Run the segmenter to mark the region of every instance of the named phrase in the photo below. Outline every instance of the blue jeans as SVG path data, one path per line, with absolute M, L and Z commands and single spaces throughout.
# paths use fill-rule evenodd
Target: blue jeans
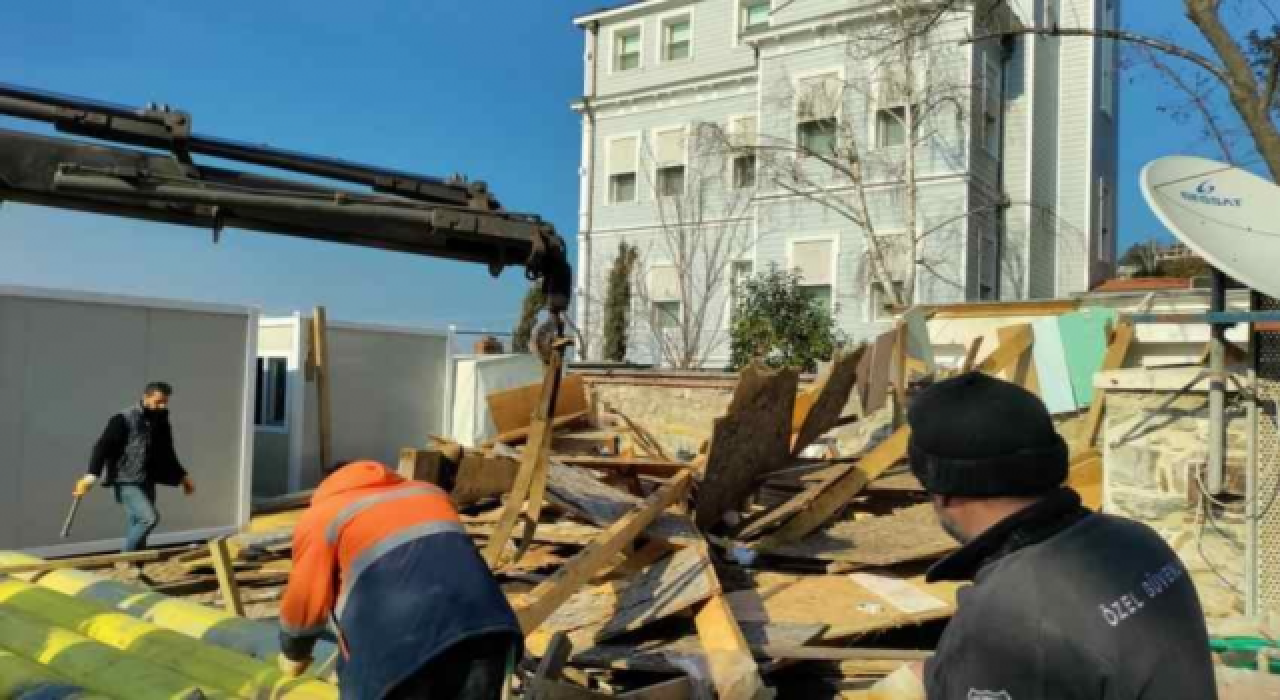
M 124 507 L 127 525 L 124 547 L 122 551 L 127 552 L 139 551 L 146 548 L 148 537 L 158 524 L 159 515 L 155 507 L 155 485 L 150 483 L 118 483 L 114 487 L 116 501 Z

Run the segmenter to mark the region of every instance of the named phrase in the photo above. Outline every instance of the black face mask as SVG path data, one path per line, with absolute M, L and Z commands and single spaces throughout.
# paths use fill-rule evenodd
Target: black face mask
M 143 412 L 149 418 L 163 417 L 167 414 L 168 410 L 167 408 L 163 408 L 153 409 L 144 407 Z

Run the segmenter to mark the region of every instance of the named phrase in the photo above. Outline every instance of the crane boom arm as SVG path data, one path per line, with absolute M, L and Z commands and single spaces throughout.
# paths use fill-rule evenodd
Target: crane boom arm
M 534 215 L 504 211 L 483 183 L 420 175 L 192 134 L 190 115 L 165 107 L 136 109 L 0 84 L 0 114 L 48 123 L 61 132 L 99 139 L 107 144 L 0 129 L 0 199 L 46 206 L 212 229 L 215 233 L 229 227 L 485 264 L 495 276 L 507 265 L 524 265 L 528 278 L 541 280 L 552 312 L 567 309 L 572 282 L 564 242 L 551 225 Z M 309 181 L 195 164 L 196 154 L 307 176 Z M 317 184 L 315 177 L 366 187 L 368 191 Z

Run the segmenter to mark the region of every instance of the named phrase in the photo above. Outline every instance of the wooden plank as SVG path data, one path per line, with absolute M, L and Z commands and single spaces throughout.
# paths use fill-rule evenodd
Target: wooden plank
M 620 700 L 690 700 L 694 697 L 692 684 L 687 677 L 680 677 L 644 688 L 617 695 Z
M 736 617 L 743 625 L 760 624 L 787 625 L 822 624 L 827 626 L 821 639 L 831 642 L 846 640 L 901 627 L 950 617 L 955 611 L 957 591 L 965 584 L 950 582 L 927 583 L 922 576 L 903 578 L 900 583 L 906 593 L 882 587 L 880 592 L 861 584 L 851 575 L 812 575 L 800 576 L 760 571 L 752 577 L 753 588 L 725 594 Z
M 686 497 L 692 480 L 691 474 L 686 471 L 677 476 L 647 499 L 640 508 L 620 519 L 601 533 L 600 537 L 567 563 L 549 579 L 538 586 L 530 593 L 527 600 L 517 608 L 516 614 L 526 635 L 535 630 L 562 604 L 593 576 L 607 565 L 611 559 L 636 537 L 666 509 Z
M 329 356 L 328 341 L 327 313 L 324 306 L 316 306 L 313 312 L 312 327 L 312 342 L 318 416 L 318 432 L 320 465 L 322 470 L 331 468 L 334 464 L 332 450 L 331 391 L 331 364 Z
M 1030 324 L 1020 324 L 1006 328 L 1010 329 L 1001 340 L 1000 344 L 983 362 L 978 365 L 977 370 L 992 375 L 998 375 L 1013 366 L 1030 348 L 1033 341 L 1033 336 Z
M 746 639 L 724 595 L 716 594 L 707 601 L 695 617 L 695 625 L 705 656 L 710 677 L 715 690 L 715 697 L 727 700 L 749 700 L 771 696 L 759 674 L 759 670 Z
M 861 392 L 860 398 L 864 416 L 878 411 L 887 401 L 892 361 L 896 339 L 896 331 L 889 331 L 879 336 L 864 354 L 857 373 L 857 383 Z
M 532 417 L 539 406 L 543 385 L 543 381 L 517 388 L 491 393 L 485 398 L 497 433 L 502 434 L 529 427 L 532 423 Z M 581 412 L 585 416 L 590 414 L 582 374 L 565 374 L 551 416 L 562 417 Z
M 636 423 L 624 413 L 622 413 L 611 407 L 610 413 L 620 419 L 634 436 L 634 442 L 651 457 L 666 461 L 673 461 L 663 448 L 659 440 L 640 425 Z
M 538 543 L 581 547 L 588 544 L 599 535 L 601 528 L 569 521 L 541 523 L 534 536 L 534 542 Z M 480 538 L 488 538 L 492 533 L 495 527 L 490 523 L 483 523 L 463 522 L 468 535 Z
M 443 455 L 437 450 L 410 448 L 404 448 L 400 451 L 397 473 L 402 478 L 441 485 Z
M 522 453 L 521 465 L 514 485 L 484 552 L 484 557 L 491 569 L 497 570 L 507 557 L 507 544 L 518 519 L 524 514 L 527 524 L 524 543 L 527 547 L 539 519 L 546 487 L 553 430 L 551 415 L 558 399 L 563 370 L 565 345 L 559 344 L 550 354 L 549 362 L 544 371 L 544 379 L 540 392 L 540 402 L 535 409 L 530 427 L 530 442 Z
M 760 548 L 770 555 L 835 562 L 858 567 L 884 567 L 906 562 L 937 558 L 955 549 L 956 543 L 938 524 L 932 504 L 921 504 L 900 510 L 890 515 L 839 523 L 795 542 Z
M 786 463 L 790 448 L 790 428 L 798 375 L 794 370 L 770 370 L 755 362 L 742 370 L 739 382 L 726 413 L 715 421 L 706 465 L 699 487 L 694 522 L 700 527 L 707 528 L 720 522 L 726 512 L 737 512 L 744 499 L 755 489 L 757 477 Z
M 556 459 L 563 464 L 585 468 L 601 472 L 629 472 L 662 478 L 669 478 L 687 468 L 687 464 L 655 458 L 631 457 L 608 457 L 557 455 Z
M 1025 317 L 1058 315 L 1072 311 L 1079 307 L 1078 300 L 1034 300 L 1035 301 L 977 302 L 969 302 L 950 304 L 930 305 L 923 308 L 932 312 L 932 319 L 938 320 L 978 318 Z
M 239 617 L 244 617 L 245 613 L 235 572 L 232 564 L 225 537 L 219 537 L 209 541 L 209 550 L 224 603 L 228 612 Z
M 1105 371 L 1117 369 L 1123 366 L 1134 339 L 1135 327 L 1131 322 L 1121 321 L 1113 332 L 1100 370 Z M 1076 437 L 1077 444 L 1090 448 L 1096 443 L 1104 413 L 1106 396 L 1105 390 L 1097 389 L 1086 419 L 1082 422 L 1080 432 Z
M 514 445 L 522 443 L 528 440 L 531 430 L 531 426 L 525 426 L 518 429 L 502 433 L 485 443 L 485 447 L 490 447 L 495 444 L 503 444 Z M 551 421 L 552 428 L 558 430 L 587 420 L 587 412 L 583 411 L 559 416 Z
M 863 356 L 867 351 L 866 345 L 860 345 L 851 352 L 842 352 L 837 355 L 816 386 L 802 394 L 808 406 L 805 411 L 799 427 L 792 430 L 796 433 L 792 446 L 792 455 L 796 456 L 816 440 L 833 428 L 841 418 L 857 379 L 857 370 Z M 796 411 L 799 412 L 801 399 L 797 397 Z
M 874 448 L 860 461 L 834 473 L 831 477 L 805 491 L 774 511 L 778 514 L 777 523 L 789 517 L 777 532 L 762 540 L 760 547 L 769 548 L 800 539 L 815 531 L 839 512 L 866 485 L 905 457 L 910 433 L 909 427 L 903 426 Z
M 537 682 L 546 680 L 555 681 L 561 678 L 563 668 L 573 650 L 573 646 L 566 634 L 562 632 L 557 632 L 552 637 L 540 660 L 533 679 L 534 685 L 527 697 L 531 700 L 548 700 L 546 696 L 538 691 Z
M 530 685 L 525 697 L 531 700 L 611 700 L 614 696 L 597 693 L 567 682 L 556 680 L 535 678 L 530 681 Z
M 757 653 L 767 658 L 778 660 L 813 661 L 895 660 L 905 662 L 925 660 L 933 656 L 933 652 L 920 650 L 841 647 L 767 645 L 756 649 Z
M 1008 369 L 1006 378 L 1013 383 L 1023 387 L 1039 396 L 1039 380 L 1032 352 L 1023 351 Z M 1030 328 L 1030 326 L 1010 326 L 997 329 L 997 334 L 1001 347 L 1010 342 L 1017 344 L 1013 337 L 1022 332 L 1022 328 Z M 1028 343 L 1028 350 L 1032 347 L 1034 340 L 1034 331 L 1032 330 L 1032 341 Z
M 619 454 L 620 437 L 618 433 L 606 430 L 589 431 L 557 434 L 552 439 L 552 449 L 557 454 Z
M 96 555 L 47 560 L 36 563 L 0 566 L 0 575 L 8 575 L 22 573 L 37 573 L 65 569 L 87 569 L 107 567 L 119 563 L 137 563 L 157 561 L 163 558 L 164 552 L 156 550 Z
M 490 456 L 477 452 L 469 451 L 464 453 L 454 477 L 450 495 L 456 505 L 461 507 L 510 492 L 519 472 L 519 461 L 508 457 Z
M 961 373 L 966 373 L 972 370 L 976 364 L 978 355 L 981 349 L 983 342 L 983 336 L 977 336 L 970 341 L 961 369 Z

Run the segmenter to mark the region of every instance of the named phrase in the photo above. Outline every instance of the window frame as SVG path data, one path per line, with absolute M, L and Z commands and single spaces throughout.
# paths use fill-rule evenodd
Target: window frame
M 695 57 L 696 32 L 695 9 L 692 5 L 665 13 L 657 17 L 658 35 L 658 64 L 684 64 L 693 61 Z M 668 27 L 682 18 L 686 20 L 689 26 L 688 53 L 686 57 L 673 59 L 668 57 Z
M 755 113 L 743 113 L 731 115 L 727 118 L 727 131 L 730 141 L 730 149 L 728 161 L 728 176 L 727 181 L 731 189 L 735 190 L 744 189 L 755 189 L 758 185 L 758 159 L 756 151 L 738 152 L 733 144 L 736 134 L 735 127 L 741 120 L 750 119 L 755 121 L 755 143 L 748 147 L 753 149 L 758 144 L 759 136 L 759 116 Z M 738 184 L 737 175 L 737 160 L 749 157 L 755 161 L 752 167 L 752 181 L 750 185 L 742 186 Z
M 726 301 L 726 307 L 724 317 L 725 321 L 724 325 L 726 329 L 731 329 L 733 324 L 733 314 L 736 303 L 734 289 L 735 282 L 734 269 L 736 265 L 745 264 L 752 266 L 748 277 L 756 275 L 757 262 L 753 253 L 752 257 L 741 257 L 730 260 L 725 293 Z
M 609 28 L 609 47 L 610 51 L 608 65 L 608 71 L 609 75 L 629 73 L 641 70 L 644 66 L 644 52 L 645 32 L 644 21 L 637 20 L 632 22 L 625 23 Z M 619 60 L 621 55 L 618 50 L 619 35 L 632 32 L 636 32 L 638 45 L 637 54 L 637 61 L 635 67 L 623 69 L 619 67 Z
M 646 322 L 651 332 L 667 332 L 673 328 L 678 330 L 683 319 L 683 315 L 686 311 L 683 306 L 683 301 L 679 295 L 679 290 L 675 290 L 676 297 L 656 296 L 652 289 L 646 289 L 647 304 L 646 315 Z M 656 326 L 654 322 L 657 317 L 657 304 L 677 304 L 678 313 L 675 317 L 676 322 L 674 327 L 662 326 Z M 654 270 L 670 268 L 675 271 L 678 286 L 679 274 L 678 266 L 672 262 L 663 261 L 649 264 L 645 272 L 646 285 L 651 287 Z
M 655 200 L 667 199 L 684 196 L 688 193 L 690 153 L 690 126 L 685 124 L 655 127 L 650 129 L 647 135 L 651 145 L 648 150 L 650 155 L 649 171 Z M 679 164 L 683 169 L 681 192 L 677 195 L 669 195 L 662 193 L 660 186 L 659 172 L 665 168 L 674 167 L 674 164 L 666 164 L 657 159 L 657 147 L 659 135 L 676 131 L 682 132 L 683 144 L 682 160 Z
M 840 147 L 838 142 L 842 119 L 845 96 L 844 89 L 847 74 L 845 65 L 839 65 L 797 74 L 792 79 L 792 87 L 795 98 L 791 110 L 792 124 L 791 133 L 795 138 L 795 143 L 798 148 L 801 144 L 800 133 L 800 125 L 814 122 L 831 120 L 835 121 L 832 144 L 833 152 L 828 155 L 833 157 Z M 803 98 L 804 82 L 809 79 L 834 74 L 841 85 L 841 94 L 833 116 L 814 119 L 802 120 L 800 112 Z M 797 155 L 803 159 L 807 155 L 802 152 Z
M 606 181 L 605 186 L 605 200 L 607 205 L 617 205 L 634 204 L 640 202 L 640 190 L 639 183 L 641 144 L 641 134 L 637 132 L 629 132 L 606 137 L 605 170 Z M 634 167 L 631 173 L 634 179 L 632 200 L 615 200 L 614 177 L 619 174 L 612 172 L 613 155 L 616 143 L 627 139 L 633 139 L 635 144 L 634 149 Z
M 893 321 L 895 316 L 892 313 L 885 311 L 884 306 L 876 303 L 877 289 L 882 287 L 881 283 L 877 280 L 873 279 L 868 285 L 867 321 L 871 323 L 883 323 Z M 902 287 L 905 293 L 905 281 L 894 278 L 890 282 L 897 287 Z M 878 293 L 883 296 L 883 292 Z
M 736 0 L 734 27 L 734 45 L 739 46 L 748 35 L 747 33 L 750 28 L 746 22 L 747 16 L 746 12 L 747 6 L 759 2 L 768 5 L 768 18 L 761 28 L 753 29 L 752 34 L 766 31 L 772 27 L 774 6 L 773 0 Z
M 794 248 L 796 243 L 826 242 L 830 243 L 830 281 L 828 285 L 805 285 L 802 278 L 800 288 L 810 287 L 828 286 L 830 290 L 830 308 L 833 314 L 836 312 L 837 306 L 839 277 L 840 235 L 836 233 L 826 233 L 797 236 L 788 238 L 786 245 L 786 270 L 793 271 L 797 269 L 794 260 Z
M 279 353 L 257 354 L 255 365 L 255 400 L 253 420 L 253 429 L 258 432 L 281 434 L 286 434 L 290 432 L 291 395 L 293 390 L 290 374 L 290 364 L 292 359 L 290 355 Z M 272 376 L 271 367 L 276 362 L 280 363 L 280 380 L 283 384 L 284 394 L 280 406 L 269 403 L 267 398 L 272 387 L 264 385 L 264 380 L 268 380 Z M 269 406 L 276 408 L 282 417 L 279 424 L 259 422 L 259 409 L 264 417 L 269 410 Z M 258 392 L 259 388 L 264 389 L 259 404 Z M 262 362 L 261 369 L 256 366 Z

